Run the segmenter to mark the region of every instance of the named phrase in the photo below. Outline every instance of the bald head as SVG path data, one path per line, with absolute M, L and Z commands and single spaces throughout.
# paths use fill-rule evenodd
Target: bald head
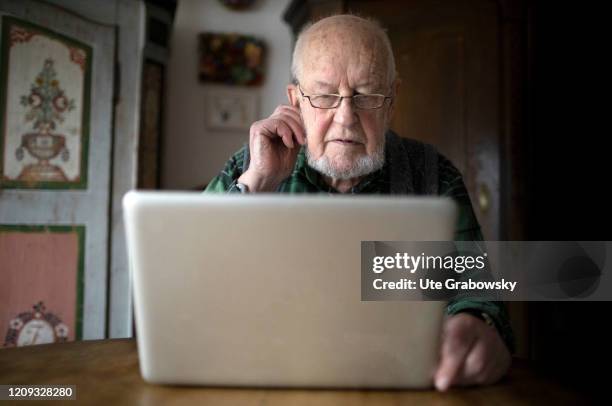
M 325 63 L 338 67 L 342 66 L 348 69 L 365 69 L 373 81 L 379 81 L 389 87 L 395 79 L 396 72 L 394 56 L 388 36 L 377 22 L 352 15 L 335 15 L 321 20 L 304 28 L 299 35 L 294 49 L 292 65 L 292 74 L 295 81 L 301 82 L 306 73 L 315 69 L 318 65 Z

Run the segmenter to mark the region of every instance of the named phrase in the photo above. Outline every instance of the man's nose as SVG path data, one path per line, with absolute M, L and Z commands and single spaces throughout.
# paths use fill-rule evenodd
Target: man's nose
M 340 105 L 336 109 L 334 121 L 346 127 L 349 127 L 353 125 L 357 119 L 356 112 L 354 107 L 352 98 L 342 98 Z

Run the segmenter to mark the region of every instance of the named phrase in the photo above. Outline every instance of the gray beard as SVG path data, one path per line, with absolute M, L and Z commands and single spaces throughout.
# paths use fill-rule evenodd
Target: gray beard
M 385 161 L 385 145 L 384 138 L 372 155 L 365 155 L 358 158 L 352 167 L 342 170 L 335 167 L 328 157 L 324 156 L 314 160 L 306 146 L 305 150 L 308 165 L 323 175 L 334 179 L 347 180 L 365 176 L 382 168 Z

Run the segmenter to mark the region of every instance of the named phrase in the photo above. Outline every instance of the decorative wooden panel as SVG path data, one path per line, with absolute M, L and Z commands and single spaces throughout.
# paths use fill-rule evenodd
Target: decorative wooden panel
M 0 331 L 3 335 L 4 346 L 18 346 L 49 343 L 80 339 L 82 335 L 84 267 L 85 226 L 0 225 Z
M 92 48 L 74 39 L 34 24 L 5 15 L 2 19 L 2 60 L 0 76 L 0 86 L 2 97 L 0 101 L 0 126 L 2 130 L 0 146 L 0 185 L 4 188 L 77 188 L 82 189 L 87 187 L 87 164 L 89 133 L 89 103 Z

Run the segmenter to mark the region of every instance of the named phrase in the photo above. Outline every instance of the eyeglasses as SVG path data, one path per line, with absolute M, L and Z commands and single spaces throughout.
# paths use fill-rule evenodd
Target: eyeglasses
M 313 108 L 326 109 L 333 109 L 338 107 L 343 99 L 351 99 L 355 108 L 360 109 L 378 109 L 382 107 L 387 99 L 392 99 L 392 97 L 379 94 L 357 94 L 350 96 L 343 96 L 336 94 L 305 95 L 298 83 L 298 88 L 302 96 L 308 99 Z

